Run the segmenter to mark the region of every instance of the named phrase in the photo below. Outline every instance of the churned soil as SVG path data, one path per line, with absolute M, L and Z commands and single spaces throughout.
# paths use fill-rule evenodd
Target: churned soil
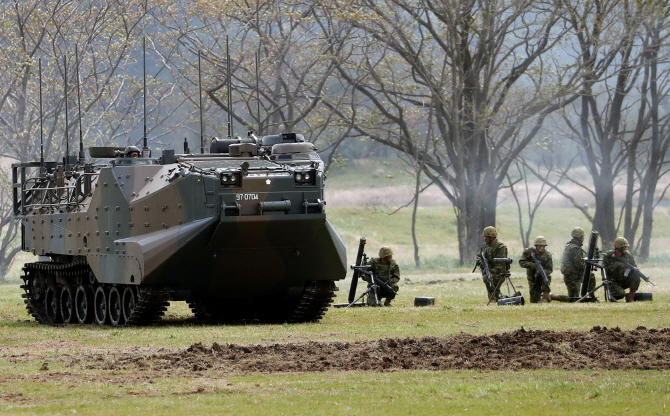
M 506 333 L 476 336 L 463 334 L 453 336 L 394 339 L 382 339 L 377 341 L 320 343 L 316 342 L 257 345 L 213 344 L 209 346 L 198 343 L 181 350 L 134 353 L 118 353 L 79 355 L 77 360 L 71 363 L 72 367 L 83 366 L 89 369 L 112 370 L 176 371 L 181 372 L 204 371 L 208 370 L 225 373 L 277 373 L 343 371 L 357 370 L 362 371 L 437 370 L 468 369 L 490 371 L 506 371 L 520 369 L 639 369 L 670 370 L 670 329 L 647 329 L 643 327 L 628 331 L 617 328 L 609 329 L 596 326 L 587 332 L 569 331 L 563 332 L 518 330 Z

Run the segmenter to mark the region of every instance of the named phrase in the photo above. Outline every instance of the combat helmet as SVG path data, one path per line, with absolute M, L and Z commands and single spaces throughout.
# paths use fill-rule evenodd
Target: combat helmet
M 537 246 L 548 246 L 546 238 L 543 236 L 537 236 L 534 241 L 534 245 Z
M 141 152 L 139 148 L 136 146 L 132 146 L 132 145 L 125 148 L 124 155 L 126 157 L 132 157 L 132 154 L 135 153 L 139 156 L 137 157 L 141 156 Z
M 628 242 L 625 238 L 621 237 L 619 237 L 614 240 L 614 244 L 613 244 L 615 249 L 621 249 L 629 247 L 629 243 Z
M 584 230 L 580 227 L 576 227 L 572 229 L 571 235 L 572 237 L 579 238 L 584 236 L 585 234 Z
M 381 247 L 379 251 L 379 258 L 383 258 L 388 256 L 392 256 L 393 254 L 393 252 L 391 248 L 386 246 L 382 247 Z
M 484 237 L 497 237 L 497 233 L 496 229 L 492 226 L 486 226 L 488 227 L 484 228 L 482 235 Z

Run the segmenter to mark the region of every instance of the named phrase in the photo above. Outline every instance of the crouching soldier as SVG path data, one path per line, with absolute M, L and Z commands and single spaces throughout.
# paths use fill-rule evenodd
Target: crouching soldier
M 614 249 L 606 253 L 603 262 L 607 276 L 610 281 L 610 296 L 617 300 L 625 297 L 626 302 L 630 302 L 634 301 L 635 294 L 639 287 L 640 283 L 640 277 L 638 273 L 627 273 L 628 268 L 624 262 L 636 267 L 637 266 L 633 257 L 628 251 L 629 245 L 627 240 L 622 237 L 617 237 L 614 242 Z M 629 289 L 628 294 L 623 289 Z
M 370 259 L 368 263 L 374 275 L 386 283 L 397 293 L 400 287 L 396 284 L 400 281 L 399 272 L 399 266 L 393 258 L 393 250 L 389 247 L 382 247 L 379 252 L 379 257 Z M 395 298 L 395 294 L 382 287 L 378 287 L 377 293 L 377 297 L 380 302 L 384 298 L 384 306 L 391 306 L 391 301 Z M 371 293 L 367 299 L 368 306 L 377 306 L 374 294 Z M 369 275 L 362 278 L 368 282 L 368 288 L 372 285 Z
M 550 291 L 550 287 L 545 283 L 540 271 L 537 267 L 533 257 L 534 255 L 539 262 L 550 284 L 553 265 L 552 254 L 546 250 L 547 244 L 546 238 L 542 236 L 537 236 L 534 241 L 534 247 L 530 247 L 525 249 L 519 261 L 521 267 L 526 268 L 527 278 L 529 286 L 530 298 L 530 303 L 551 302 Z

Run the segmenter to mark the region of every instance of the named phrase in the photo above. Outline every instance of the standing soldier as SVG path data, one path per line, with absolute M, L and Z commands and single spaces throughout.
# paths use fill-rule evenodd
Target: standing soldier
M 583 273 L 586 266 L 584 259 L 587 253 L 582 248 L 585 233 L 583 229 L 579 227 L 574 227 L 571 233 L 572 239 L 566 244 L 563 252 L 560 271 L 563 275 L 563 279 L 566 285 L 568 293 L 568 297 L 575 298 L 580 297 L 580 291 L 583 277 Z M 595 288 L 595 275 L 592 273 L 589 283 L 589 292 Z
M 488 226 L 483 231 L 483 235 L 485 243 L 480 249 L 476 258 L 477 263 L 480 267 L 485 285 L 486 285 L 489 300 L 497 301 L 500 298 L 499 283 L 503 278 L 502 273 L 506 272 L 504 263 L 494 263 L 493 258 L 507 258 L 507 247 L 501 242 L 497 240 L 497 232 L 494 227 Z M 484 262 L 482 260 L 482 252 L 484 252 L 487 260 L 492 280 L 493 281 L 489 282 L 486 274 Z
M 385 246 L 380 249 L 378 258 L 371 258 L 368 263 L 371 268 L 372 273 L 377 277 L 388 284 L 397 293 L 400 287 L 396 284 L 400 281 L 399 272 L 399 266 L 393 258 L 393 252 L 391 248 Z M 395 294 L 382 287 L 378 287 L 377 297 L 380 302 L 385 297 L 384 306 L 391 306 L 391 300 L 395 298 Z M 374 295 L 370 294 L 367 299 L 368 306 L 376 306 Z M 369 275 L 362 278 L 368 282 L 368 288 L 372 285 Z
M 626 302 L 633 302 L 637 290 L 640 284 L 640 277 L 638 273 L 631 273 L 624 261 L 634 267 L 637 267 L 634 258 L 628 251 L 629 243 L 624 237 L 617 237 L 614 242 L 614 249 L 606 253 L 603 261 L 607 277 L 610 281 L 610 296 L 616 299 L 621 299 L 625 297 Z M 627 293 L 623 290 L 628 288 L 631 290 Z
M 551 281 L 551 274 L 553 270 L 553 265 L 552 254 L 546 250 L 547 243 L 546 238 L 542 236 L 537 236 L 534 241 L 534 248 L 530 247 L 525 249 L 519 261 L 521 267 L 526 268 L 527 278 L 529 286 L 530 298 L 530 303 L 551 302 L 550 291 L 550 287 L 546 285 L 540 273 L 532 256 L 536 257 L 545 273 L 550 283 Z

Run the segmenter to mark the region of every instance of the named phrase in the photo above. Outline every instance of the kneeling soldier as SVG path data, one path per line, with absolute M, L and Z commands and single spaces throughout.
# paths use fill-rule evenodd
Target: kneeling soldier
M 534 248 L 530 247 L 525 249 L 519 261 L 520 266 L 527 269 L 527 278 L 529 286 L 530 298 L 530 303 L 547 302 L 551 302 L 550 289 L 545 283 L 540 271 L 538 269 L 532 256 L 535 255 L 548 279 L 551 283 L 551 274 L 553 270 L 553 265 L 552 254 L 546 250 L 547 243 L 546 238 L 542 236 L 537 236 L 534 242 Z
M 637 268 L 637 266 L 633 257 L 628 251 L 629 245 L 628 241 L 622 237 L 617 237 L 614 242 L 614 249 L 606 253 L 603 261 L 607 277 L 610 281 L 610 295 L 615 299 L 621 299 L 625 297 L 626 302 L 630 302 L 634 301 L 635 294 L 639 287 L 640 283 L 640 274 L 627 272 L 629 268 L 621 261 L 623 261 Z M 629 288 L 628 294 L 623 290 Z
M 371 268 L 372 273 L 377 277 L 388 284 L 397 293 L 400 287 L 396 284 L 400 281 L 399 272 L 399 266 L 393 258 L 393 250 L 389 247 L 382 247 L 379 252 L 379 257 L 370 259 L 368 263 Z M 384 306 L 391 306 L 391 300 L 395 298 L 395 294 L 379 286 L 377 293 L 378 301 L 385 297 Z M 369 294 L 367 301 L 368 306 L 377 306 L 374 298 L 374 294 Z M 369 275 L 362 278 L 368 282 L 368 288 L 372 285 Z

